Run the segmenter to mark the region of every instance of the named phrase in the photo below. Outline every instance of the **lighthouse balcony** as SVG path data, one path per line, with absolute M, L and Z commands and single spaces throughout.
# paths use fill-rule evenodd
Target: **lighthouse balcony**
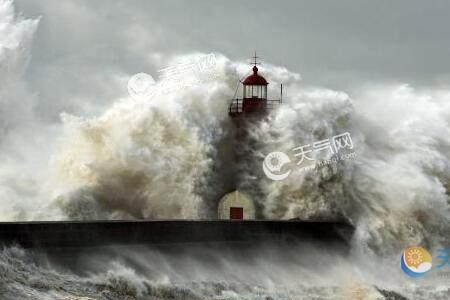
M 248 98 L 240 99 L 236 98 L 231 101 L 229 108 L 229 115 L 233 117 L 235 116 L 239 116 L 243 114 L 252 113 L 265 113 L 275 108 L 280 104 L 281 104 L 281 100 L 270 100 L 258 98 Z

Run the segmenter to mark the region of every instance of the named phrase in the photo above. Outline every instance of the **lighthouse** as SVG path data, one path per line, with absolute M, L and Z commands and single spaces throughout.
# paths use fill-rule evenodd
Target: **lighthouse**
M 281 89 L 280 99 L 274 100 L 269 100 L 267 97 L 267 88 L 269 84 L 265 78 L 259 74 L 259 70 L 257 65 L 261 64 L 257 60 L 256 52 L 253 57 L 254 61 L 252 63 L 253 67 L 251 70 L 252 74 L 248 76 L 244 80 L 240 82 L 242 89 L 242 98 L 236 98 L 231 101 L 228 112 L 229 116 L 235 119 L 260 118 L 264 116 L 273 108 L 282 103 L 282 84 Z
M 251 180 L 260 180 L 259 171 L 254 169 L 254 174 L 249 174 L 248 168 L 243 168 L 251 155 L 252 149 L 256 148 L 259 141 L 255 141 L 248 132 L 252 125 L 262 120 L 266 119 L 271 110 L 282 104 L 282 84 L 281 87 L 280 98 L 275 100 L 268 99 L 268 94 L 267 90 L 269 83 L 260 73 L 258 67 L 259 63 L 255 52 L 252 64 L 251 73 L 242 80 L 239 80 L 238 87 L 236 94 L 242 89 L 242 98 L 237 97 L 232 99 L 228 110 L 228 114 L 235 126 L 235 133 L 231 138 L 230 145 L 233 153 L 234 173 L 233 177 L 234 183 L 234 190 L 221 198 L 218 205 L 218 217 L 221 219 L 240 220 L 247 219 L 253 219 L 257 217 L 257 205 L 252 198 L 262 196 L 256 189 L 256 184 L 249 182 L 248 178 L 255 178 Z M 247 175 L 247 179 L 242 178 L 245 171 Z

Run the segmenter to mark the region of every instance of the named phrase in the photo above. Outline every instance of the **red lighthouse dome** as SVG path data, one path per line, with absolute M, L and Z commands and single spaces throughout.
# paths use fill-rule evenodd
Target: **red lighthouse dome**
M 253 74 L 247 77 L 243 82 L 244 85 L 268 85 L 268 83 L 265 78 L 259 75 L 257 66 L 254 66 L 252 70 L 253 70 Z

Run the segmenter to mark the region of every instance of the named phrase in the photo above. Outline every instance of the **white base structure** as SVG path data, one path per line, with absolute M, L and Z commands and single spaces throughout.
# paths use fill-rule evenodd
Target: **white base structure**
M 254 203 L 251 198 L 247 195 L 237 190 L 225 195 L 220 201 L 218 207 L 218 218 L 226 220 L 228 219 L 237 220 L 246 220 L 255 218 L 255 208 Z

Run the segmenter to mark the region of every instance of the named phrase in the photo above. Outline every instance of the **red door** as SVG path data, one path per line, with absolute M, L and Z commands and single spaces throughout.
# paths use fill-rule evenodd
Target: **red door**
M 230 207 L 230 219 L 235 220 L 243 220 L 243 208 L 241 207 Z

